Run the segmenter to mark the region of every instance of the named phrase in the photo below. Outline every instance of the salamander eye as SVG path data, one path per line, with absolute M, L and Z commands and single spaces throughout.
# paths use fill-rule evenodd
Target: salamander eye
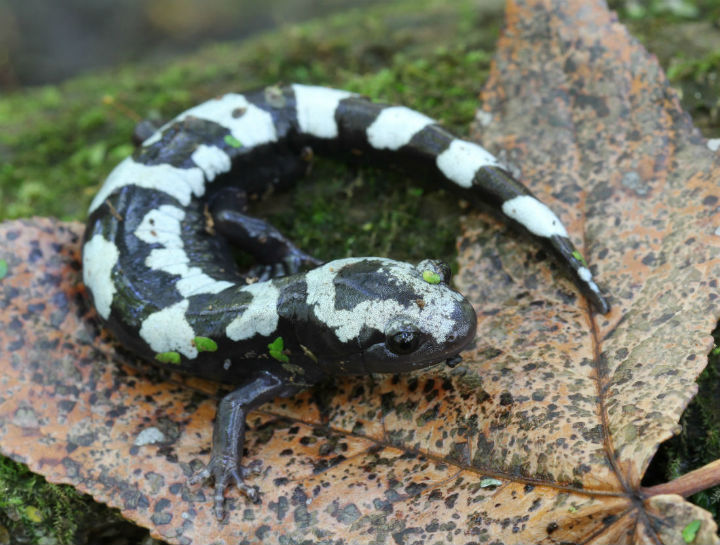
M 416 350 L 420 342 L 421 335 L 419 330 L 412 323 L 404 319 L 391 321 L 386 328 L 385 335 L 386 336 L 385 343 L 387 348 L 393 353 L 399 355 L 406 355 Z

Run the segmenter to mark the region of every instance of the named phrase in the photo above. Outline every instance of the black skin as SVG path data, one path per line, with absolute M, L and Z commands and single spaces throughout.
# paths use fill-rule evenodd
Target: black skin
M 264 370 L 250 377 L 238 388 L 223 398 L 219 403 L 213 430 L 212 456 L 207 466 L 190 479 L 190 484 L 198 484 L 212 477 L 215 483 L 214 510 L 218 521 L 224 517 L 224 491 L 232 481 L 254 504 L 260 501 L 258 487 L 246 485 L 244 479 L 257 470 L 257 464 L 241 465 L 245 432 L 245 418 L 249 411 L 277 397 L 289 397 L 313 384 L 289 385 L 285 378 Z M 222 235 L 233 245 L 251 254 L 259 264 L 248 272 L 248 277 L 263 281 L 297 273 L 303 270 L 322 265 L 322 261 L 304 252 L 268 222 L 245 214 L 247 207 L 247 194 L 240 189 L 229 187 L 217 192 L 208 204 L 207 230 L 215 230 Z M 162 125 L 145 120 L 136 125 L 132 139 L 137 147 Z
M 239 387 L 220 400 L 213 429 L 211 458 L 206 467 L 190 478 L 189 484 L 197 484 L 212 478 L 215 484 L 214 511 L 218 521 L 224 518 L 224 490 L 232 483 L 254 503 L 260 502 L 259 488 L 245 484 L 244 480 L 259 469 L 259 461 L 244 466 L 240 463 L 242 459 L 245 433 L 245 418 L 251 410 L 278 397 L 290 397 L 317 382 L 311 380 L 301 384 L 290 384 L 286 377 L 266 369 L 248 376 Z M 234 246 L 252 255 L 258 264 L 250 270 L 247 277 L 263 281 L 290 275 L 324 264 L 321 260 L 304 252 L 268 222 L 245 214 L 247 207 L 247 194 L 236 187 L 228 187 L 215 192 L 207 204 L 205 229 L 222 235 Z M 133 134 L 133 142 L 138 146 L 158 129 L 159 125 L 144 120 L 137 125 Z M 428 262 L 427 268 L 435 268 L 447 284 L 450 280 L 450 270 L 447 265 L 437 262 Z M 454 367 L 462 360 L 457 354 L 446 361 L 448 367 Z

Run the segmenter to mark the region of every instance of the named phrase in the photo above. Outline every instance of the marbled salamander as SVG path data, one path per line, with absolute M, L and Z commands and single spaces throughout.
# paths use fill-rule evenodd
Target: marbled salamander
M 243 483 L 249 469 L 241 465 L 246 414 L 250 409 L 279 396 L 289 396 L 329 376 L 345 374 L 392 373 L 422 368 L 446 359 L 450 362 L 475 336 L 476 314 L 467 299 L 449 287 L 449 268 L 440 262 L 427 259 L 416 266 L 378 257 L 347 258 L 323 264 L 298 249 L 269 224 L 244 214 L 246 197 L 299 177 L 306 169 L 309 150 L 352 152 L 418 169 L 454 186 L 471 202 L 495 207 L 506 219 L 544 243 L 570 271 L 575 283 L 598 311 L 605 313 L 609 307 L 556 215 L 509 174 L 491 154 L 477 144 L 456 138 L 429 117 L 405 107 L 377 104 L 347 91 L 302 85 L 271 87 L 248 94 L 228 94 L 185 111 L 146 139 L 136 151 L 113 170 L 91 204 L 83 250 L 84 281 L 100 318 L 122 343 L 143 358 L 178 371 L 240 386 L 220 402 L 214 430 L 211 462 L 192 481 L 215 478 L 215 512 L 222 518 L 224 489 L 233 481 L 252 499 L 257 499 L 257 489 Z M 252 253 L 261 265 L 260 281 L 251 284 L 237 269 L 230 252 L 230 243 Z

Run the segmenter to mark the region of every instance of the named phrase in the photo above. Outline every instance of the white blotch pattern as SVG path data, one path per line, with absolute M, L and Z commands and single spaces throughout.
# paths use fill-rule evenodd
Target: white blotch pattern
M 279 317 L 277 311 L 277 301 L 281 292 L 269 281 L 249 285 L 242 288 L 243 292 L 252 294 L 253 298 L 244 311 L 229 323 L 226 328 L 227 337 L 235 341 L 251 338 L 256 334 L 269 335 L 277 328 Z
M 127 158 L 113 170 L 92 202 L 89 211 L 91 213 L 100 206 L 113 191 L 123 186 L 132 185 L 163 191 L 175 198 L 184 206 L 188 205 L 192 196 L 200 197 L 204 194 L 206 181 L 212 181 L 217 175 L 230 170 L 230 157 L 220 149 L 202 144 L 191 156 L 198 168 L 182 169 L 166 164 L 148 166 L 136 162 L 131 158 Z M 214 122 L 230 130 L 231 134 L 246 148 L 277 141 L 277 133 L 271 115 L 267 112 L 249 103 L 242 94 L 227 94 L 218 99 L 213 99 L 187 110 L 165 125 L 143 142 L 143 148 L 153 144 L 161 138 L 162 132 L 174 123 L 191 116 Z M 237 117 L 233 117 L 233 112 L 243 112 Z
M 334 138 L 338 136 L 338 127 L 335 118 L 335 112 L 340 101 L 355 94 L 348 91 L 333 89 L 323 87 L 292 84 L 296 100 L 296 107 L 299 127 L 302 132 L 322 138 Z
M 212 121 L 230 130 L 232 135 L 246 147 L 251 147 L 277 140 L 277 133 L 270 114 L 254 105 L 250 104 L 242 94 L 229 93 L 217 99 L 212 99 L 185 111 L 163 126 L 142 143 L 143 148 L 149 146 L 160 140 L 163 132 L 174 123 L 182 120 L 189 116 Z M 241 116 L 234 117 L 233 112 L 242 112 Z
M 157 209 L 151 210 L 146 214 L 134 233 L 137 238 L 149 244 L 157 243 L 164 247 L 152 249 L 144 264 L 154 270 L 158 270 L 181 277 L 174 286 L 183 297 L 188 297 L 202 293 L 217 293 L 234 285 L 230 282 L 211 278 L 198 267 L 189 267 L 190 259 L 185 252 L 181 232 L 181 222 L 185 216 L 185 212 L 180 208 L 169 205 L 162 205 Z
M 277 141 L 277 134 L 275 126 L 269 113 L 248 102 L 244 95 L 231 93 L 216 99 L 211 99 L 180 114 L 174 121 L 181 121 L 187 117 L 192 116 L 214 122 L 230 130 L 231 134 L 245 147 L 252 147 L 270 142 Z M 243 112 L 237 117 L 233 117 L 233 112 Z
M 592 290 L 597 293 L 600 293 L 599 287 L 596 284 L 592 279 L 592 274 L 587 267 L 580 267 L 577 271 L 579 276 L 588 286 Z
M 142 323 L 139 333 L 140 337 L 146 342 L 154 352 L 159 353 L 171 351 L 177 351 L 191 359 L 195 358 L 198 352 L 193 343 L 195 334 L 185 316 L 189 304 L 189 300 L 185 299 L 175 304 L 149 315 Z
M 475 174 L 479 168 L 489 166 L 496 167 L 500 166 L 496 158 L 481 146 L 474 143 L 456 139 L 451 142 L 450 146 L 437 157 L 436 162 L 438 167 L 445 176 L 460 186 L 468 188 L 471 187 Z
M 231 159 L 223 150 L 214 146 L 209 146 L 201 144 L 191 156 L 192 161 L 203 171 L 207 182 L 213 181 L 215 177 L 231 170 Z
M 504 202 L 502 206 L 502 210 L 505 215 L 519 222 L 535 235 L 543 237 L 550 237 L 556 235 L 564 237 L 568 236 L 565 228 L 557 216 L 544 204 L 533 197 L 525 195 L 521 195 Z
M 180 222 L 185 218 L 185 212 L 180 208 L 170 205 L 161 205 L 159 208 L 150 210 L 144 217 L 136 229 L 134 235 L 141 240 L 149 244 L 160 244 L 166 247 L 183 247 L 183 243 L 180 237 L 181 227 Z
M 585 267 L 580 267 L 577 271 L 579 276 L 583 281 L 587 282 L 591 280 L 592 276 L 592 275 L 589 269 Z
M 384 108 L 366 131 L 369 143 L 376 149 L 386 149 L 395 150 L 405 145 L 420 131 L 428 125 L 435 123 L 433 119 L 412 109 L 402 106 Z
M 117 289 L 112 280 L 112 270 L 119 258 L 119 251 L 115 244 L 107 240 L 101 234 L 95 234 L 83 247 L 83 281 L 92 294 L 94 303 L 99 315 L 105 320 L 110 316 L 112 300 Z
M 308 294 L 307 301 L 318 318 L 333 330 L 340 342 L 347 342 L 358 337 L 364 325 L 384 332 L 387 323 L 393 318 L 400 315 L 407 317 L 421 330 L 433 336 L 435 343 L 443 344 L 453 332 L 456 323 L 452 316 L 458 304 L 464 297 L 440 284 L 431 284 L 423 280 L 420 273 L 413 265 L 382 258 L 348 258 L 330 262 L 307 273 L 306 277 Z M 335 309 L 336 290 L 333 281 L 342 267 L 368 259 L 385 262 L 387 273 L 392 275 L 398 284 L 407 286 L 425 303 L 421 309 L 418 305 L 405 306 L 394 300 L 385 300 L 363 301 L 351 310 Z
M 182 169 L 174 167 L 168 164 L 150 165 L 150 166 L 135 162 L 132 158 L 126 158 L 112 171 L 90 205 L 89 214 L 98 208 L 112 192 L 119 188 L 130 185 L 134 185 L 145 188 L 158 190 L 166 193 L 176 199 L 184 206 L 189 205 L 192 195 L 199 196 L 204 195 L 205 185 L 204 172 L 199 168 Z

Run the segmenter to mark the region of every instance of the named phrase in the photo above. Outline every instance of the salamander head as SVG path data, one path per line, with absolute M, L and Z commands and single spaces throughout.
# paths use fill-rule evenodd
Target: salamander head
M 392 373 L 403 372 L 425 367 L 455 357 L 475 336 L 477 315 L 468 300 L 448 286 L 450 271 L 448 266 L 436 260 L 425 260 L 416 266 L 388 259 L 371 257 L 337 260 L 309 272 L 307 276 L 308 321 L 314 325 L 313 331 L 324 331 L 306 340 L 320 357 L 320 364 L 328 374 Z

